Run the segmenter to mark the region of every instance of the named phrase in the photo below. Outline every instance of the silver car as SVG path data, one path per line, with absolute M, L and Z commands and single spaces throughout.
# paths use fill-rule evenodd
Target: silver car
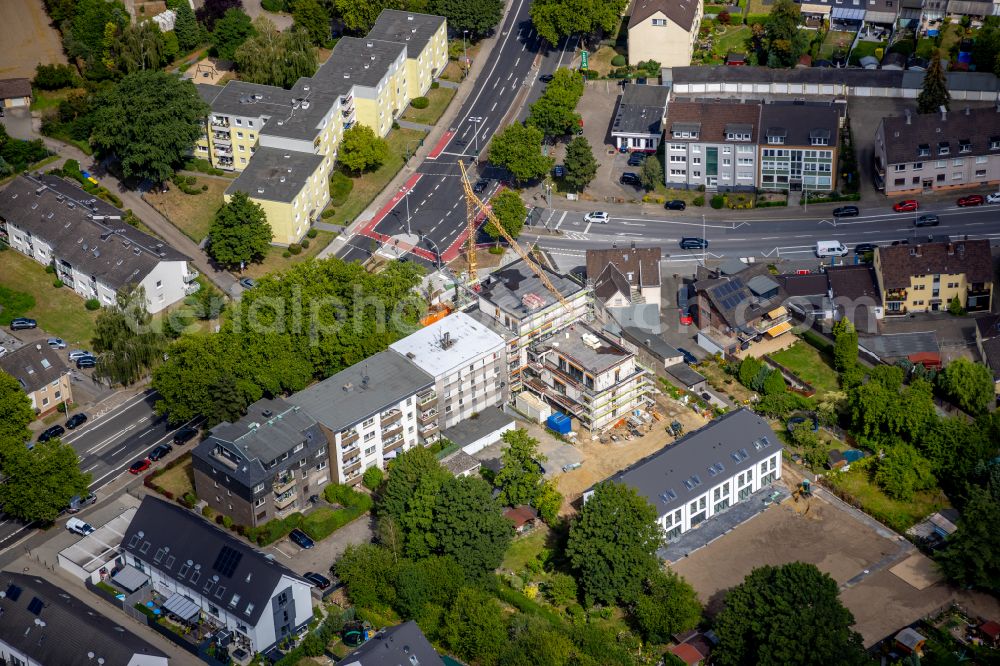
M 63 339 L 59 338 L 49 338 L 47 341 L 48 346 L 53 349 L 63 349 L 67 347 L 66 343 Z
M 592 211 L 594 212 L 587 213 L 584 217 L 584 221 L 592 223 L 595 222 L 603 224 L 607 224 L 609 220 L 609 214 L 604 211 Z
M 76 350 L 69 352 L 68 357 L 69 360 L 74 362 L 79 359 L 84 357 L 93 356 L 91 352 L 87 351 L 79 350 Z

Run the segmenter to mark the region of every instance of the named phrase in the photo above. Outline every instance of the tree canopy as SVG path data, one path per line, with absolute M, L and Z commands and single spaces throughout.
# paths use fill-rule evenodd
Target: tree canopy
M 938 377 L 940 388 L 958 407 L 975 416 L 984 413 L 995 400 L 994 385 L 992 373 L 985 365 L 975 363 L 964 357 L 959 357 L 947 365 Z
M 579 125 L 580 117 L 575 110 L 584 90 L 583 76 L 578 72 L 565 68 L 559 68 L 537 101 L 531 105 L 526 125 L 540 129 L 546 136 L 557 136 L 570 133 Z
M 523 182 L 539 178 L 547 173 L 554 163 L 553 159 L 542 155 L 541 150 L 543 134 L 538 128 L 525 126 L 519 123 L 513 123 L 494 136 L 490 146 L 489 158 L 491 163 L 508 169 L 516 180 Z
M 293 0 L 291 8 L 295 24 L 307 32 L 313 44 L 319 46 L 325 45 L 330 40 L 331 32 L 330 17 L 325 7 L 316 0 Z
M 135 383 L 162 361 L 163 353 L 167 346 L 167 339 L 158 326 L 154 326 L 152 317 L 147 311 L 148 303 L 144 288 L 140 287 L 131 290 L 127 287 L 119 291 L 115 306 L 102 309 L 97 318 L 92 343 L 99 359 L 93 375 L 107 382 L 126 386 Z
M 283 32 L 278 30 L 273 23 L 264 16 L 259 16 L 253 23 L 255 34 L 236 49 L 234 59 L 241 79 L 253 83 L 290 88 L 299 78 L 312 76 L 317 68 L 316 54 L 311 42 L 309 33 L 297 26 Z
M 331 0 L 335 13 L 343 23 L 346 30 L 354 35 L 363 35 L 370 31 L 382 10 L 389 8 L 399 8 L 398 3 L 393 0 Z
M 448 27 L 460 35 L 465 29 L 474 37 L 487 35 L 499 22 L 502 16 L 503 6 L 502 0 L 431 0 L 429 7 L 430 13 L 443 16 L 447 19 Z
M 598 165 L 589 142 L 584 136 L 577 136 L 567 145 L 564 163 L 566 172 L 562 182 L 577 192 L 583 191 L 590 183 L 597 174 Z
M 833 333 L 835 341 L 833 354 L 834 368 L 840 373 L 856 366 L 858 357 L 858 334 L 852 322 L 844 317 L 833 326 Z
M 240 11 L 244 11 L 242 0 L 204 0 L 201 6 L 196 13 L 197 20 L 202 23 L 207 31 L 213 31 L 217 22 L 223 19 L 229 10 L 236 9 Z
M 57 438 L 35 444 L 32 449 L 22 446 L 13 448 L 11 454 L 4 458 L 2 469 L 6 481 L 0 485 L 0 504 L 6 514 L 28 522 L 36 521 L 51 522 L 68 506 L 71 499 L 77 495 L 85 495 L 91 480 L 91 475 L 80 471 L 78 454 L 72 447 Z
M 747 48 L 756 55 L 757 63 L 773 68 L 790 68 L 795 66 L 808 46 L 808 38 L 805 32 L 799 29 L 801 9 L 793 0 L 776 0 L 772 6 L 771 11 L 760 27 L 753 26 L 752 34 L 747 40 Z
M 652 191 L 660 184 L 665 182 L 663 167 L 658 156 L 654 155 L 649 155 L 643 160 L 639 175 L 643 188 L 648 191 Z
M 957 531 L 948 538 L 947 546 L 938 559 L 945 574 L 953 581 L 962 586 L 973 586 L 997 594 L 1000 590 L 1000 499 L 997 492 L 1000 484 L 994 482 L 987 485 L 973 488 L 968 501 L 963 508 Z
M 696 593 L 690 584 L 673 571 L 656 569 L 646 581 L 644 589 L 633 605 L 632 616 L 646 640 L 652 643 L 667 643 L 673 635 L 696 627 L 701 619 L 701 605 Z
M 628 0 L 612 0 L 606 3 L 599 0 L 536 0 L 531 4 L 530 13 L 532 23 L 539 35 L 554 46 L 561 38 L 576 34 L 612 33 L 628 6 Z
M 214 29 L 211 34 L 214 53 L 219 57 L 228 60 L 234 60 L 237 49 L 251 37 L 255 34 L 254 26 L 250 17 L 240 9 L 233 8 L 228 10 L 220 20 L 216 21 Z
M 377 136 L 372 128 L 367 125 L 357 123 L 345 130 L 338 153 L 338 161 L 341 167 L 353 173 L 358 174 L 378 168 L 389 158 L 389 144 L 382 138 Z
M 30 439 L 31 433 L 27 426 L 33 420 L 35 415 L 30 400 L 16 379 L 0 369 L 0 468 L 7 457 L 25 447 L 25 443 Z
M 936 50 L 925 73 L 920 93 L 917 98 L 917 111 L 921 114 L 938 113 L 941 107 L 948 111 L 951 97 L 947 87 L 946 74 L 941 62 L 942 54 Z
M 177 37 L 180 49 L 185 52 L 189 51 L 201 43 L 203 36 L 203 30 L 201 26 L 197 21 L 195 14 L 187 2 L 182 2 L 176 10 L 176 15 L 174 31 Z
M 504 231 L 515 240 L 522 231 L 527 214 L 527 208 L 518 193 L 514 190 L 504 189 L 492 198 L 489 204 L 494 214 L 499 220 Z M 492 221 L 488 220 L 483 228 L 484 232 L 492 238 L 499 239 L 501 235 Z
M 251 200 L 246 192 L 235 192 L 229 201 L 223 204 L 216 213 L 209 230 L 208 254 L 216 261 L 224 266 L 233 267 L 259 260 L 264 257 L 270 245 L 273 235 L 264 210 L 259 204 Z
M 443 484 L 435 500 L 432 528 L 437 546 L 432 552 L 453 558 L 471 579 L 492 572 L 499 566 L 513 536 L 513 527 L 509 520 L 502 515 L 500 504 L 491 496 L 492 488 L 483 479 L 475 477 L 448 478 Z

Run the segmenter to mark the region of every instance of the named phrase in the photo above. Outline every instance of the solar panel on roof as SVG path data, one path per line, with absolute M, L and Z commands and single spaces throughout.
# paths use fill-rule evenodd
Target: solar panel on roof
M 12 601 L 17 601 L 23 589 L 16 585 L 10 584 L 5 592 L 5 596 Z
M 43 608 L 45 604 L 38 597 L 34 597 L 28 605 L 28 611 L 35 615 L 39 615 Z
M 228 546 L 223 546 L 218 555 L 212 567 L 216 571 L 222 575 L 228 577 L 232 576 L 242 557 L 242 553 Z

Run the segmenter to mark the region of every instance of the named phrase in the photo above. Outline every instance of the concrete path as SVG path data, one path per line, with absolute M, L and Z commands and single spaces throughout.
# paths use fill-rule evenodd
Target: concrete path
M 440 79 L 439 78 L 438 82 L 441 87 L 445 88 L 456 89 L 456 90 L 460 88 L 460 83 L 448 80 Z
M 319 230 L 327 231 L 337 233 L 343 233 L 346 227 L 339 225 L 333 224 L 325 222 L 316 222 L 313 226 Z
M 397 122 L 401 128 L 417 130 L 428 132 L 432 131 L 434 128 L 434 126 L 423 124 L 402 120 L 397 120 Z

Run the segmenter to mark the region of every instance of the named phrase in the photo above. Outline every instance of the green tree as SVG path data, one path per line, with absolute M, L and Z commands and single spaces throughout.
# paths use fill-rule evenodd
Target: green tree
M 776 0 L 763 26 L 762 48 L 764 57 L 758 54 L 758 61 L 772 68 L 787 68 L 794 67 L 808 46 L 808 37 L 799 29 L 801 9 L 793 0 Z
M 740 361 L 738 372 L 738 378 L 741 384 L 755 391 L 760 387 L 755 387 L 756 379 L 765 368 L 764 364 L 758 359 L 750 356 L 748 356 Z
M 543 521 L 550 525 L 554 524 L 558 517 L 558 513 L 562 506 L 563 496 L 558 490 L 555 482 L 551 480 L 545 480 L 539 487 L 534 499 L 532 505 L 538 512 Z
M 643 160 L 639 175 L 640 180 L 644 189 L 648 191 L 652 191 L 659 185 L 665 182 L 664 170 L 659 158 L 657 155 L 649 155 Z
M 242 0 L 203 0 L 196 14 L 198 21 L 202 23 L 208 31 L 213 31 L 217 22 L 223 19 L 227 12 L 232 9 L 243 10 Z
M 349 544 L 334 566 L 337 577 L 344 583 L 351 601 L 358 607 L 385 610 L 396 600 L 395 586 L 398 574 L 397 564 L 392 554 L 386 549 L 376 545 L 367 543 L 358 545 Z
M 567 635 L 542 618 L 525 614 L 519 614 L 511 618 L 508 631 L 510 638 L 504 646 L 500 659 L 501 666 L 566 666 L 580 663 L 575 657 L 575 648 Z
M 433 556 L 416 562 L 405 560 L 400 564 L 396 581 L 396 600 L 394 606 L 403 618 L 414 619 L 421 617 L 426 611 L 428 605 L 443 607 L 456 597 L 466 580 L 466 574 L 462 567 L 451 558 Z
M 786 392 L 786 383 L 783 376 L 779 370 L 770 370 L 767 374 L 764 380 L 762 390 L 765 395 L 776 395 Z
M 492 211 L 500 221 L 502 228 L 512 238 L 516 239 L 522 231 L 527 214 L 527 208 L 516 190 L 504 189 L 495 196 L 489 203 Z M 498 239 L 502 236 L 491 220 L 486 222 L 483 229 L 491 238 Z
M 495 477 L 494 484 L 500 491 L 498 499 L 504 504 L 510 506 L 529 504 L 533 501 L 543 480 L 543 475 L 540 463 L 548 459 L 538 451 L 538 440 L 530 436 L 526 430 L 520 428 L 503 433 L 502 439 L 506 446 L 501 455 L 501 468 Z
M 724 607 L 716 618 L 715 631 L 720 641 L 713 652 L 713 662 L 725 666 L 742 666 L 746 664 L 782 664 L 788 666 L 834 663 L 845 666 L 868 664 L 860 636 L 850 629 L 855 617 L 839 602 L 837 582 L 811 564 L 795 562 L 776 567 L 766 566 L 754 569 L 741 584 L 731 589 L 726 595 Z
M 551 44 L 556 44 L 560 38 L 575 34 L 612 33 L 628 6 L 628 0 L 612 0 L 608 3 L 597 0 L 576 0 L 569 2 L 562 0 L 534 0 L 529 11 L 532 23 L 539 35 Z
M 148 312 L 148 300 L 143 287 L 131 290 L 127 287 L 118 292 L 116 304 L 112 307 L 102 309 L 95 323 L 95 331 L 92 343 L 99 356 L 94 376 L 111 384 L 131 385 L 145 376 L 163 360 L 163 354 L 167 346 L 167 339 L 158 326 L 153 324 L 152 316 Z
M 994 384 L 991 372 L 985 365 L 974 363 L 964 357 L 960 357 L 947 365 L 942 373 L 937 376 L 941 390 L 958 406 L 965 411 L 973 415 L 984 414 L 994 400 Z
M 946 111 L 950 105 L 951 98 L 947 86 L 947 81 L 945 72 L 941 62 L 942 54 L 935 50 L 924 76 L 921 90 L 917 98 L 917 112 L 923 114 L 938 113 L 942 106 Z
M 241 393 L 236 384 L 236 379 L 231 375 L 226 374 L 221 376 L 207 387 L 208 403 L 204 411 L 206 423 L 213 425 L 225 422 L 232 423 L 238 421 L 247 406 L 248 402 Z
M 951 315 L 956 316 L 963 316 L 966 312 L 958 296 L 956 294 L 949 303 L 948 310 Z
M 237 267 L 263 258 L 269 248 L 272 237 L 272 230 L 262 206 L 250 199 L 247 193 L 238 191 L 225 203 L 217 211 L 209 230 L 208 252 L 213 259 L 224 266 Z
M 484 666 L 492 666 L 497 663 L 502 647 L 506 641 L 506 628 L 501 609 L 495 598 L 480 590 L 473 588 L 463 588 L 459 592 L 447 614 L 441 630 L 443 640 L 458 656 L 468 660 L 473 660 Z
M 591 146 L 585 137 L 577 136 L 568 144 L 564 161 L 566 172 L 562 182 L 578 192 L 586 188 L 596 175 L 598 167 L 598 163 L 594 157 Z
M 367 125 L 357 123 L 344 131 L 338 155 L 338 161 L 343 168 L 354 173 L 358 174 L 378 168 L 385 162 L 389 155 L 389 146 L 385 140 L 377 136 L 372 128 Z
M 57 439 L 38 443 L 30 450 L 25 447 L 17 447 L 3 460 L 3 473 L 7 479 L 0 486 L 0 504 L 7 515 L 28 522 L 38 521 L 45 522 L 54 521 L 75 495 L 85 495 L 91 480 L 91 475 L 80 471 L 78 454 L 73 448 Z
M 201 134 L 201 124 L 209 110 L 190 81 L 183 81 L 176 76 L 164 72 L 147 70 L 128 75 L 114 88 L 103 94 L 94 114 L 94 127 L 90 142 L 102 156 L 113 156 L 117 158 L 126 177 L 144 179 L 159 183 L 165 181 L 184 160 Z
M 570 564 L 576 572 L 584 593 L 589 597 L 607 603 L 619 600 L 632 601 L 641 593 L 643 582 L 658 565 L 655 553 L 662 543 L 662 531 L 657 522 L 656 510 L 632 488 L 617 482 L 603 482 L 596 487 L 571 526 L 566 551 Z
M 330 17 L 325 8 L 316 0 L 293 0 L 291 7 L 295 24 L 306 31 L 314 45 L 321 46 L 330 41 L 331 31 Z
M 513 536 L 513 526 L 502 514 L 500 504 L 491 496 L 491 488 L 483 479 L 474 477 L 448 478 L 442 485 L 437 498 L 432 525 L 438 553 L 452 557 L 462 568 L 470 578 L 477 578 L 490 572 L 499 566 Z
M 234 61 L 242 80 L 254 83 L 290 88 L 299 78 L 311 76 L 315 73 L 317 67 L 316 54 L 308 33 L 302 29 L 294 27 L 284 32 L 278 30 L 273 23 L 264 16 L 260 16 L 252 23 L 256 33 L 235 50 Z
M 33 87 L 45 90 L 56 90 L 68 87 L 75 87 L 81 82 L 76 70 L 73 66 L 64 64 L 38 64 L 36 67 L 36 73 L 32 83 Z
M 117 35 L 113 48 L 116 70 L 128 74 L 145 70 L 158 69 L 165 60 L 165 39 L 157 24 L 151 21 L 145 21 L 125 26 Z
M 516 180 L 522 182 L 536 179 L 546 174 L 554 163 L 553 159 L 542 155 L 541 150 L 543 135 L 541 131 L 534 127 L 527 127 L 519 123 L 513 123 L 495 135 L 491 143 L 489 156 L 491 163 L 509 170 Z
M 550 602 L 558 606 L 564 606 L 576 600 L 577 596 L 577 586 L 576 581 L 571 575 L 560 572 L 554 572 L 549 577 L 545 584 L 544 590 L 546 596 Z
M 331 0 L 335 13 L 343 23 L 347 31 L 353 34 L 362 35 L 370 31 L 382 10 L 388 8 L 399 8 L 398 2 L 391 0 Z
M 852 322 L 845 317 L 834 324 L 833 333 L 835 341 L 833 353 L 834 369 L 839 372 L 843 372 L 857 365 L 858 355 L 858 334 Z
M 430 13 L 446 17 L 449 28 L 459 35 L 467 29 L 473 38 L 486 35 L 498 24 L 502 16 L 503 6 L 502 0 L 430 0 L 429 5 Z
M 417 447 L 404 452 L 389 464 L 389 474 L 376 506 L 379 517 L 388 516 L 398 520 L 404 515 L 411 504 L 421 480 L 428 480 L 432 482 L 435 493 L 449 476 L 447 472 L 428 449 Z
M 4 461 L 10 454 L 19 452 L 30 439 L 31 433 L 27 426 L 33 421 L 35 416 L 30 400 L 24 390 L 16 379 L 0 369 L 0 470 Z
M 101 61 L 104 52 L 106 28 L 110 25 L 113 33 L 129 24 L 129 18 L 123 3 L 116 1 L 108 2 L 104 0 L 77 0 L 72 17 L 63 29 L 65 35 L 64 44 L 69 58 L 79 58 L 83 60 L 88 70 L 88 76 L 92 75 L 91 69 L 102 69 Z
M 226 11 L 225 15 L 217 21 L 211 35 L 214 53 L 219 57 L 228 60 L 234 60 L 237 49 L 256 33 L 250 17 L 240 9 L 233 8 Z
M 551 81 L 540 98 L 532 105 L 526 122 L 528 126 L 539 128 L 545 136 L 557 136 L 570 133 L 579 125 L 580 117 L 575 110 L 584 90 L 584 82 L 581 74 L 566 68 L 561 68 L 556 70 Z
M 933 487 L 936 483 L 929 461 L 919 454 L 911 444 L 900 443 L 887 449 L 883 457 L 877 460 L 874 481 L 886 494 L 895 499 L 905 501 L 912 499 L 914 492 Z
M 995 493 L 984 487 L 974 487 L 966 504 L 963 508 L 957 531 L 949 537 L 945 550 L 939 555 L 938 560 L 944 573 L 951 580 L 962 587 L 973 586 L 995 594 L 1000 592 L 1000 504 Z
M 362 483 L 371 490 L 377 490 L 384 480 L 384 475 L 381 469 L 373 466 L 367 469 L 363 474 Z
M 177 37 L 179 46 L 182 51 L 187 52 L 193 49 L 201 43 L 203 35 L 201 26 L 197 22 L 194 12 L 187 2 L 181 2 L 176 11 L 177 15 L 175 21 L 174 31 Z
M 667 643 L 673 635 L 696 627 L 700 621 L 702 608 L 696 593 L 690 584 L 673 571 L 656 570 L 645 583 L 645 588 L 636 601 L 632 610 L 632 615 L 645 640 L 652 643 Z

